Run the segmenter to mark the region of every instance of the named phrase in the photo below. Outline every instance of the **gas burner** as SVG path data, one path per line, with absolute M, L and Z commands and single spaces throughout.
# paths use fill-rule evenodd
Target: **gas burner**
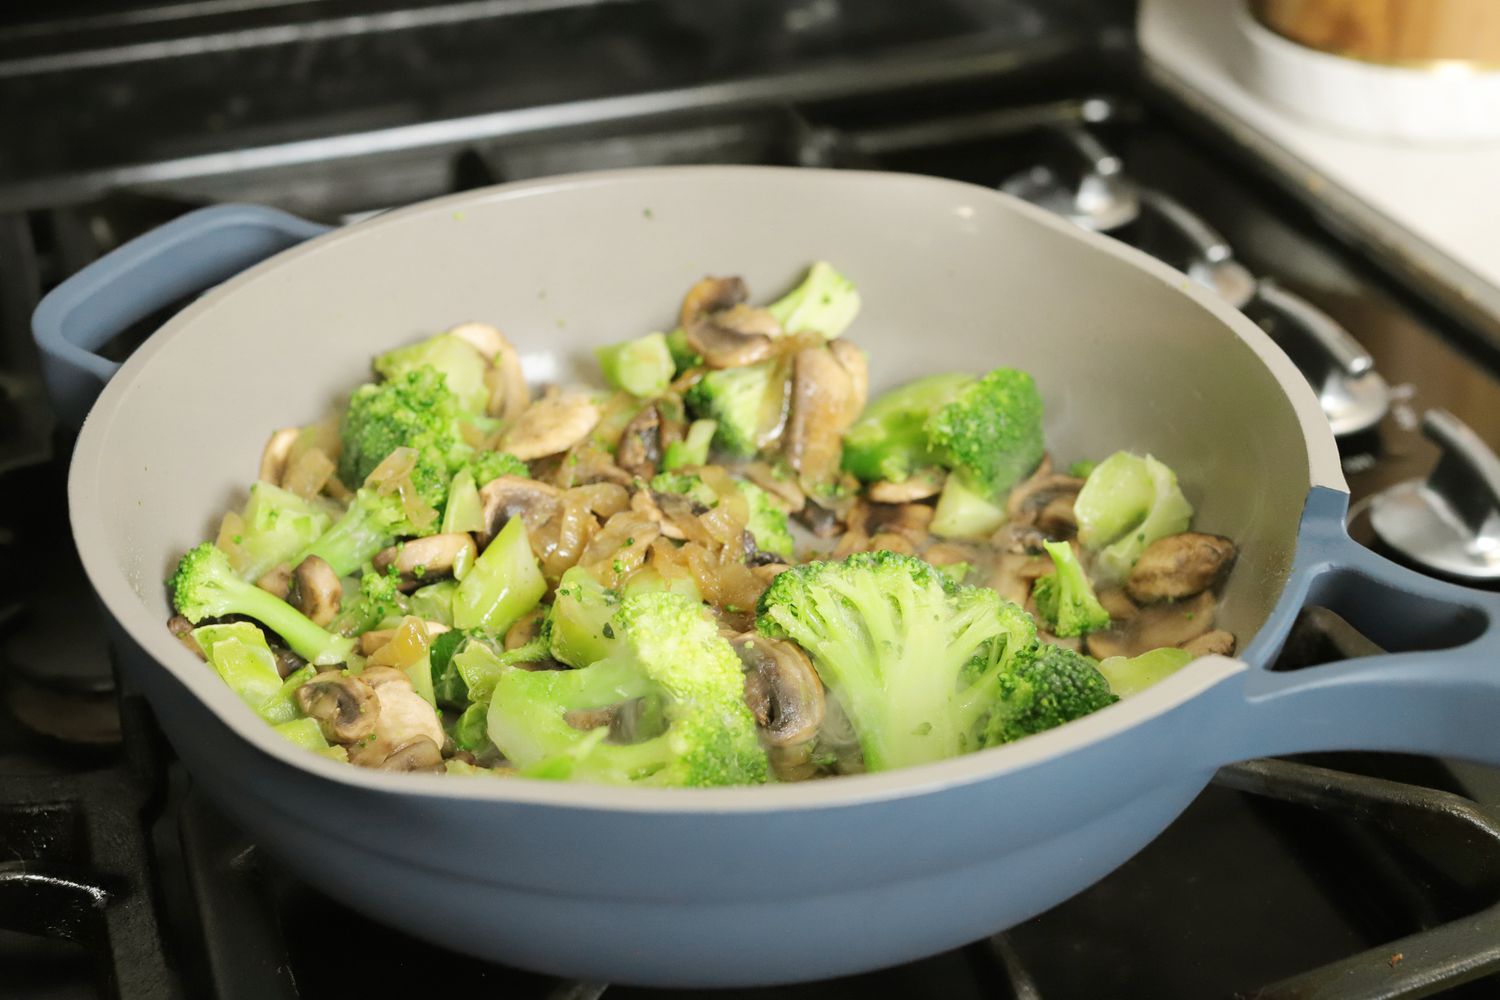
M 1269 278 L 1258 278 L 1235 258 L 1230 244 L 1202 218 L 1162 191 L 1141 186 L 1125 174 L 1123 162 L 1083 127 L 1061 127 L 1050 130 L 1062 138 L 1077 172 L 1070 181 L 1050 165 L 1037 165 L 1001 183 L 1001 190 L 1029 201 L 1083 228 L 1116 236 L 1165 261 L 1252 318 L 1275 339 L 1315 389 L 1336 438 L 1356 435 L 1377 425 L 1389 409 L 1389 389 L 1368 352 L 1336 321 L 1301 297 L 1280 287 Z
M 1427 478 L 1404 481 L 1370 498 L 1369 505 L 1371 526 L 1383 542 L 1410 562 L 1438 574 L 1472 583 L 1493 583 L 1500 579 L 1500 460 L 1468 426 L 1446 411 L 1434 409 L 1423 415 L 1422 432 L 1442 449 L 1439 460 Z

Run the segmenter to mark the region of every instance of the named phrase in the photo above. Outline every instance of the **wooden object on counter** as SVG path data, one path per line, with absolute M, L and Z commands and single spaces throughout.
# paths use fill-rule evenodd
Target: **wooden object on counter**
M 1252 13 L 1264 26 L 1299 44 L 1336 55 L 1385 64 L 1413 65 L 1457 61 L 1500 67 L 1500 0 L 1249 0 Z

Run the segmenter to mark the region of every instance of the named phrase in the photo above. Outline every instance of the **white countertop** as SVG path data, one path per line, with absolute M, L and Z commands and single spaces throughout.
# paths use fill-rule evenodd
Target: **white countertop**
M 1447 257 L 1448 285 L 1462 298 L 1500 315 L 1500 181 L 1500 146 L 1468 149 L 1421 147 L 1342 134 L 1265 101 L 1242 86 L 1231 70 L 1246 44 L 1233 9 L 1242 0 L 1142 0 L 1139 17 L 1139 42 L 1151 72 L 1173 78 L 1179 93 L 1192 91 L 1199 100 L 1218 109 L 1239 128 L 1251 130 L 1264 145 L 1280 147 L 1288 155 L 1282 166 L 1299 168 L 1293 176 L 1315 197 L 1338 192 L 1357 203 L 1373 232 L 1363 234 L 1413 258 L 1417 271 L 1440 270 L 1434 263 Z

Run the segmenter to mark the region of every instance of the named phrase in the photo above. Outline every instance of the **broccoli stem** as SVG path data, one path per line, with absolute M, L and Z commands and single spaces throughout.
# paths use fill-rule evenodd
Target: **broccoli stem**
M 384 497 L 362 488 L 344 515 L 295 558 L 294 565 L 313 555 L 323 558 L 339 576 L 349 576 L 396 540 L 396 526 L 400 520 L 398 498 Z
M 596 356 L 606 381 L 612 386 L 626 391 L 639 398 L 652 398 L 664 392 L 670 383 L 675 369 L 673 358 L 664 333 L 654 332 L 642 337 L 596 349 Z

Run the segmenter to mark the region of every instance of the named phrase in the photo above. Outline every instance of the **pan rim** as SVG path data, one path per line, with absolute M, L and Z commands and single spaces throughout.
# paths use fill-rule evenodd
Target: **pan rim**
M 533 197 L 600 185 L 622 185 L 673 178 L 799 178 L 793 182 L 943 187 L 968 197 L 999 200 L 1008 208 L 1146 272 L 1210 312 L 1254 352 L 1285 392 L 1302 428 L 1307 451 L 1309 485 L 1347 493 L 1334 439 L 1312 390 L 1290 361 L 1252 321 L 1168 266 L 1111 238 L 1080 230 L 1027 203 L 981 185 L 911 173 L 758 166 L 675 166 L 587 172 L 504 184 L 420 202 L 325 234 L 274 256 L 213 289 L 170 319 L 135 352 L 105 387 L 81 428 L 70 469 L 68 491 L 72 531 L 85 571 L 102 604 L 134 644 L 240 738 L 281 765 L 365 791 L 504 803 L 644 813 L 733 813 L 840 807 L 934 793 L 1038 766 L 1167 713 L 1251 666 L 1240 660 L 1205 656 L 1163 683 L 1083 719 L 1013 744 L 930 764 L 827 781 L 710 789 L 649 789 L 532 781 L 455 781 L 452 776 L 377 772 L 320 758 L 279 737 L 209 671 L 174 639 L 147 611 L 106 541 L 98 468 L 112 415 L 133 376 L 202 314 L 245 287 L 313 252 L 419 214 L 455 211 L 469 205 Z

